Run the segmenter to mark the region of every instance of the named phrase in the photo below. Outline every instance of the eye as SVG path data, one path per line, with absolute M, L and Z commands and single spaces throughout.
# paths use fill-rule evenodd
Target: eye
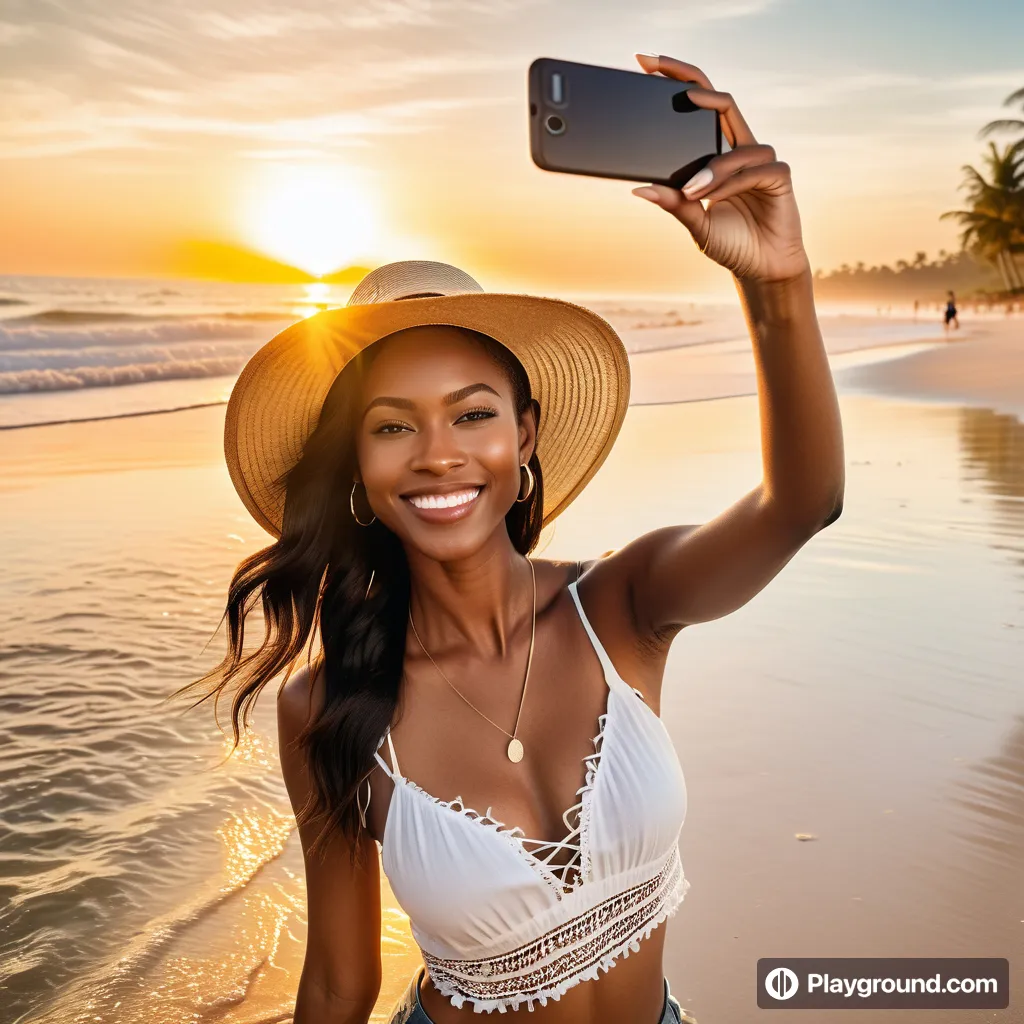
M 377 426 L 372 432 L 374 434 L 395 434 L 410 429 L 407 424 L 396 421 L 387 421 Z
M 460 422 L 467 420 L 471 422 L 479 420 L 492 418 L 497 415 L 497 411 L 489 407 L 483 407 L 472 409 L 460 415 L 456 422 Z

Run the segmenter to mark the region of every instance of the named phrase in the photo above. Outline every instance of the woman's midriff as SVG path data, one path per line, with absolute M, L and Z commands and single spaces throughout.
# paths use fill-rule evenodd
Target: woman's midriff
M 545 1007 L 535 1003 L 532 1012 L 524 1005 L 517 1010 L 500 1014 L 501 1024 L 578 1024 L 590 1021 L 629 1021 L 633 1024 L 659 1024 L 665 1000 L 663 959 L 665 928 L 663 923 L 640 943 L 639 951 L 620 957 L 609 971 L 600 973 L 597 980 L 578 983 L 557 1000 L 549 999 Z M 457 1010 L 425 977 L 420 988 L 420 1000 L 424 1010 L 435 1024 L 464 1024 L 469 1021 L 479 1024 L 484 1015 L 475 1012 L 470 1002 Z

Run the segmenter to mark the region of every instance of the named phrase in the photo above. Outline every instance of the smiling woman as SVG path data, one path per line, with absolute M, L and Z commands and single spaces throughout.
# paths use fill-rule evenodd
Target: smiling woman
M 369 256 L 379 231 L 377 211 L 368 190 L 355 182 L 348 169 L 283 166 L 269 169 L 252 189 L 242 210 L 243 228 L 249 242 L 262 252 L 316 276 L 323 275 Z
M 425 964 L 390 1017 L 390 1024 L 465 1024 L 497 1011 L 511 1024 L 571 1024 L 596 1020 L 656 1024 L 693 1022 L 671 995 L 663 968 L 665 923 L 688 891 L 677 846 L 688 802 L 681 767 L 659 712 L 666 657 L 681 628 L 728 614 L 755 596 L 814 534 L 838 517 L 844 488 L 841 428 L 787 167 L 754 138 L 728 94 L 713 91 L 699 68 L 645 55 L 644 66 L 696 84 L 693 102 L 720 111 L 732 148 L 681 189 L 638 189 L 686 225 L 704 253 L 735 273 L 759 359 L 764 481 L 708 523 L 658 528 L 585 566 L 530 558 L 542 530 L 576 498 L 605 460 L 626 416 L 630 368 L 622 340 L 595 312 L 554 298 L 485 292 L 464 270 L 432 261 L 392 262 L 367 273 L 345 305 L 291 325 L 252 356 L 233 387 L 225 419 L 225 455 L 239 497 L 277 541 L 243 560 L 231 581 L 229 652 L 220 666 L 189 689 L 218 697 L 231 685 L 236 740 L 262 687 L 284 671 L 277 705 L 281 764 L 303 845 L 309 931 L 294 1024 L 367 1024 L 381 983 L 380 866 L 407 915 Z M 247 656 L 242 638 L 247 610 L 262 605 L 265 641 Z

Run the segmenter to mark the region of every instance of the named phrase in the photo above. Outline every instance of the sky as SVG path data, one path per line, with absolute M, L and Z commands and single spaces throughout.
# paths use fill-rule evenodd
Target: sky
M 1002 100 L 1024 84 L 1024 4 L 1016 0 L 856 0 L 646 0 L 0 0 L 0 274 L 148 277 L 219 272 L 208 254 L 235 245 L 314 271 L 407 258 L 440 259 L 463 267 L 492 291 L 502 287 L 640 294 L 694 294 L 728 288 L 727 276 L 699 254 L 682 225 L 630 192 L 633 183 L 543 172 L 530 160 L 526 108 L 526 68 L 538 55 L 636 70 L 634 51 L 665 53 L 700 65 L 718 88 L 732 93 L 759 140 L 770 143 L 791 166 L 812 267 L 885 262 L 958 247 L 956 226 L 937 217 L 958 204 L 961 166 L 981 156 L 980 126 L 1009 112 Z

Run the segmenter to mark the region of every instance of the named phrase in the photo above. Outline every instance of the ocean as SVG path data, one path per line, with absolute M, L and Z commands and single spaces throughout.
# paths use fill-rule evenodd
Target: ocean
M 241 285 L 216 282 L 26 277 L 0 277 L 0 428 L 128 415 L 226 402 L 237 373 L 258 347 L 292 322 L 346 302 L 352 288 L 326 285 Z M 588 306 L 606 318 L 620 332 L 631 354 L 647 357 L 634 365 L 639 384 L 634 402 L 671 401 L 694 396 L 677 388 L 667 393 L 663 368 L 667 352 L 692 348 L 702 398 L 711 374 L 721 394 L 735 393 L 737 373 L 749 372 L 749 343 L 736 301 L 688 299 L 555 295 Z M 901 354 L 938 335 L 938 322 L 869 314 L 864 308 L 837 309 L 824 321 L 829 349 L 842 365 Z

